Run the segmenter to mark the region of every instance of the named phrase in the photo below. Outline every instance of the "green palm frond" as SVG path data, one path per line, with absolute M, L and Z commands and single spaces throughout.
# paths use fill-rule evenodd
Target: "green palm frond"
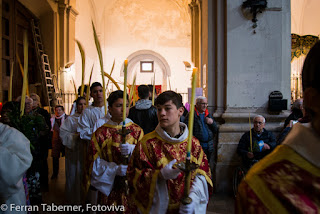
M 82 62 L 82 76 L 81 87 L 80 96 L 83 96 L 84 90 L 84 85 L 85 69 L 85 52 L 82 45 L 79 40 L 76 40 L 76 42 L 80 51 Z
M 88 107 L 90 95 L 90 88 L 92 75 L 94 66 L 94 65 L 93 63 L 92 67 L 89 79 L 89 81 L 86 93 L 86 104 Z
M 115 59 L 114 59 L 112 67 L 110 73 L 110 77 L 112 74 L 114 69 L 115 63 Z M 106 90 L 108 87 L 110 79 L 108 77 L 107 85 L 106 86 Z
M 102 54 L 101 47 L 96 31 L 93 21 L 92 20 L 92 24 L 94 35 L 95 44 L 97 49 L 100 65 L 101 74 L 103 86 L 104 105 L 105 107 L 105 115 L 107 115 L 107 108 L 106 99 L 105 84 L 104 73 L 103 58 Z
M 24 58 L 24 74 L 22 91 L 21 100 L 20 110 L 20 114 L 21 118 L 24 114 L 25 104 L 26 93 L 28 86 L 28 77 L 27 79 L 28 73 L 28 42 L 27 31 L 25 30 L 23 34 L 23 40 Z

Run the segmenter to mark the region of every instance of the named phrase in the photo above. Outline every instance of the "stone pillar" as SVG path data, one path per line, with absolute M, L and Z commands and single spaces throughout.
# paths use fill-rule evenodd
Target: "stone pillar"
M 211 6 L 209 10 L 209 8 L 208 4 L 209 4 L 208 0 L 202 0 L 201 21 L 202 24 L 201 29 L 201 56 L 201 65 L 202 69 L 201 76 L 201 85 L 203 89 L 203 95 L 208 98 L 208 64 L 209 48 L 209 41 L 208 37 L 209 33 L 209 13 L 212 14 Z M 212 16 L 211 14 L 210 19 Z M 211 0 L 210 3 L 212 2 Z
M 213 28 L 208 40 L 214 40 L 212 45 L 213 49 L 212 58 L 207 59 L 212 63 L 213 73 L 209 73 L 209 82 L 213 82 L 209 86 L 208 94 L 209 100 L 213 99 L 212 103 L 216 110 L 214 116 L 220 123 L 217 148 L 216 187 L 216 191 L 221 192 L 231 192 L 233 171 L 236 166 L 240 164 L 240 159 L 236 153 L 236 149 L 240 138 L 249 128 L 248 118 L 250 112 L 251 122 L 255 115 L 260 114 L 266 118 L 266 129 L 272 131 L 276 134 L 281 130 L 284 120 L 289 113 L 283 112 L 278 115 L 272 115 L 267 112 L 268 97 L 271 92 L 277 90 L 281 91 L 285 99 L 290 103 L 290 52 L 291 48 L 290 31 L 290 1 L 284 0 L 268 0 L 268 7 L 277 8 L 281 8 L 281 11 L 265 11 L 261 14 L 258 14 L 258 25 L 254 33 L 251 20 L 246 18 L 243 14 L 241 8 L 243 0 L 215 0 L 212 2 L 213 18 Z
M 65 86 L 65 73 L 60 71 L 65 67 L 63 66 L 67 63 L 66 56 L 66 40 L 67 42 L 66 33 L 66 26 L 67 22 L 66 17 L 66 12 L 67 4 L 64 0 L 60 0 L 58 4 L 58 27 L 57 31 L 58 31 L 57 37 L 58 41 L 57 40 L 58 56 L 58 75 L 57 73 L 58 82 L 60 90 L 64 90 Z
M 209 13 L 211 19 L 209 23 L 208 29 L 208 69 L 208 96 L 209 106 L 212 106 L 215 111 L 215 117 L 220 117 L 224 111 L 226 107 L 226 72 L 227 67 L 226 60 L 226 29 L 227 25 L 226 14 L 226 0 L 215 0 L 213 1 L 209 1 L 208 7 Z
M 58 30 L 58 43 L 57 45 L 59 49 L 58 54 L 59 52 L 59 60 L 58 64 L 59 64 L 58 70 L 63 69 L 66 64 L 70 62 L 75 60 L 75 41 L 74 43 L 75 35 L 75 23 L 76 17 L 78 13 L 75 9 L 75 0 L 70 2 L 65 0 L 60 0 L 58 4 L 58 13 L 59 17 Z M 60 84 L 59 88 L 64 91 L 66 87 L 65 76 L 64 72 L 58 72 L 58 83 Z
M 78 14 L 78 13 L 73 6 L 68 6 L 66 13 L 67 15 L 67 36 L 66 34 L 67 40 L 67 62 L 74 62 L 75 60 L 75 40 L 74 42 L 75 36 L 75 25 L 76 17 Z

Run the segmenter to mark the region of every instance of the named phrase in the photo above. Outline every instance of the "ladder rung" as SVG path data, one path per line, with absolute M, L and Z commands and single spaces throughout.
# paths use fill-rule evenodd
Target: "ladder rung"
M 42 59 L 44 60 L 41 60 L 45 63 L 49 63 L 48 56 L 49 55 L 43 54 L 42 55 Z
M 42 43 L 38 42 L 37 41 L 37 45 L 39 50 L 43 50 L 43 48 Z
M 45 75 L 41 77 L 44 78 L 46 90 L 47 97 L 48 99 L 51 112 L 53 112 L 53 108 L 52 107 L 53 103 L 52 102 L 56 97 L 57 95 L 61 97 L 59 94 L 55 93 L 56 90 L 54 82 L 51 76 L 51 72 L 48 55 L 44 54 L 44 48 L 42 43 L 41 32 L 39 22 L 35 22 L 32 18 L 31 23 L 32 31 L 35 43 L 37 43 L 35 45 L 37 56 L 38 63 L 40 64 L 39 67 Z M 57 99 L 57 103 L 62 103 L 62 99 L 60 98 L 61 99 Z
M 50 65 L 47 63 L 43 63 L 43 70 L 48 71 L 50 71 Z
M 35 27 L 35 35 L 40 35 L 40 29 L 37 27 Z

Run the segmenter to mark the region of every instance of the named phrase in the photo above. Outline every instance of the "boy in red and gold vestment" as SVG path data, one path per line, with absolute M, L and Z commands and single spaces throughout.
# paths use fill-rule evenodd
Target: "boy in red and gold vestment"
M 207 158 L 198 140 L 193 137 L 192 141 L 191 160 L 199 165 L 199 168 L 191 172 L 191 188 L 189 196 L 192 200 L 192 204 L 184 205 L 180 202 L 182 198 L 185 185 L 185 173 L 176 168 L 174 164 L 177 162 L 185 162 L 187 150 L 188 127 L 183 123 L 180 123 L 180 118 L 184 111 L 181 96 L 173 91 L 166 91 L 159 95 L 155 102 L 159 124 L 154 131 L 148 134 L 139 142 L 134 151 L 130 160 L 127 173 L 130 193 L 138 208 L 139 212 L 144 213 L 206 213 L 206 209 L 209 198 L 209 188 L 211 191 L 212 185 L 211 174 Z
M 138 141 L 142 139 L 143 135 L 143 130 L 138 125 L 133 123 L 130 119 L 126 118 L 125 121 L 125 128 L 131 132 L 125 136 L 125 144 L 122 144 L 122 136 L 118 133 L 121 131 L 123 123 L 123 91 L 119 90 L 111 93 L 108 99 L 108 108 L 111 115 L 111 119 L 101 127 L 96 130 L 92 136 L 91 142 L 91 146 L 89 150 L 89 154 L 91 158 L 90 164 L 91 180 L 91 185 L 98 190 L 98 204 L 119 206 L 123 207 L 117 211 L 124 211 L 124 213 L 137 213 L 137 210 L 132 200 L 129 200 L 126 185 L 126 177 L 127 165 L 123 161 L 125 156 L 130 156 Z M 128 115 L 128 107 L 127 109 L 126 115 Z

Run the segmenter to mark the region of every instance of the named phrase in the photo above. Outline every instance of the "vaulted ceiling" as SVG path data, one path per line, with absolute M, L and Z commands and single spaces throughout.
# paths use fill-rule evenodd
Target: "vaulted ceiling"
M 291 0 L 291 32 L 294 33 L 302 35 L 315 35 L 319 36 L 320 32 L 320 21 L 319 23 L 320 17 L 319 9 L 320 7 L 320 1 L 318 0 Z

